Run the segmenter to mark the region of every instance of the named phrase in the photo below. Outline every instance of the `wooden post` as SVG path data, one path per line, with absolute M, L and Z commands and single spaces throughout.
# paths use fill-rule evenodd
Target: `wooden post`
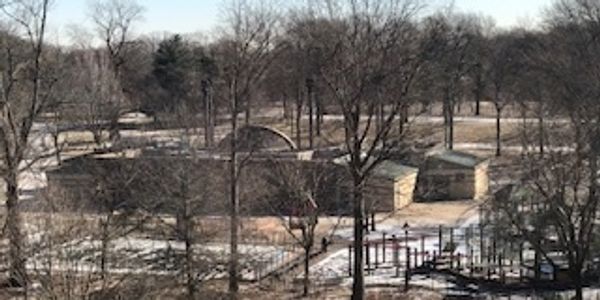
M 382 234 L 382 261 L 385 265 L 386 259 L 386 234 L 384 231 Z
M 534 277 L 536 281 L 540 279 L 540 257 L 539 253 L 535 247 L 534 250 Z
M 467 265 L 468 259 L 470 252 L 471 247 L 470 246 L 470 237 L 471 233 L 472 225 L 469 225 L 469 227 L 465 228 L 465 246 L 466 244 L 465 251 L 465 259 L 466 257 L 465 265 Z
M 371 214 L 371 231 L 376 231 L 375 218 L 375 214 L 374 210 Z
M 488 280 L 491 279 L 491 258 L 489 254 L 491 253 L 491 249 L 487 249 L 489 250 L 486 257 L 487 262 L 486 266 L 487 270 L 487 278 Z
M 421 265 L 423 265 L 424 264 L 426 259 L 425 254 L 425 237 L 423 234 L 421 237 Z
M 504 283 L 504 276 L 503 259 L 503 253 L 499 253 L 498 256 L 498 263 L 500 282 L 503 283 Z
M 514 262 L 514 244 L 511 238 L 510 242 L 509 251 L 509 262 L 511 274 L 513 272 Z
M 438 240 L 438 253 L 441 254 L 443 249 L 442 248 L 442 237 L 443 239 L 442 232 L 442 225 L 439 225 Z
M 454 229 L 452 226 L 450 229 L 450 269 L 453 269 L 454 265 L 454 252 L 455 248 L 454 241 Z
M 352 245 L 348 245 L 348 269 L 349 277 L 350 277 L 354 276 L 352 274 Z
M 405 291 L 408 291 L 409 287 L 410 273 L 410 248 L 407 247 L 405 252 L 406 254 L 406 260 L 405 279 Z
M 481 224 L 479 224 L 479 236 L 480 246 L 479 261 L 480 265 L 483 265 L 484 261 L 484 253 L 485 249 L 484 240 L 483 225 Z
M 414 267 L 415 269 L 418 268 L 418 248 L 415 247 L 414 250 Z
M 492 243 L 492 257 L 495 264 L 497 257 L 497 241 L 496 237 L 495 228 L 494 231 Z
M 378 248 L 378 243 L 376 242 L 374 243 L 375 257 L 375 269 L 377 269 L 379 264 L 378 254 L 379 246 Z
M 369 240 L 366 236 L 365 241 L 365 259 L 367 270 L 367 274 L 370 274 L 371 270 L 370 263 L 370 257 L 369 244 Z
M 470 264 L 470 270 L 469 272 L 472 277 L 474 266 L 474 257 L 473 259 L 474 254 L 474 250 L 471 246 L 470 251 L 470 256 L 469 260 Z
M 521 241 L 520 240 L 519 245 L 519 281 L 522 282 L 523 276 L 523 269 L 522 271 L 523 263 L 523 242 Z
M 393 263 L 396 270 L 396 277 L 399 277 L 399 264 L 400 266 L 399 259 L 399 250 L 397 240 L 395 235 L 392 235 L 392 239 L 393 257 Z

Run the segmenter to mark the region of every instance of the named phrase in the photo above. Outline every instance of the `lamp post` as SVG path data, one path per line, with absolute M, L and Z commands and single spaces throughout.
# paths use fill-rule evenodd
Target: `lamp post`
M 410 250 L 408 246 L 408 230 L 410 227 L 409 225 L 406 221 L 402 228 L 404 229 L 405 237 L 406 260 L 405 275 L 405 291 L 408 291 L 409 287 L 410 273 Z
M 404 229 L 405 237 L 405 247 L 408 248 L 408 230 L 410 227 L 408 223 L 406 222 L 405 222 L 402 228 Z

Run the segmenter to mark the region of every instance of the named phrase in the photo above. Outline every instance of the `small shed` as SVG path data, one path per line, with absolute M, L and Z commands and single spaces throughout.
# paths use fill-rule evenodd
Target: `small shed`
M 380 163 L 373 171 L 373 175 L 367 180 L 364 193 L 367 207 L 373 212 L 389 212 L 396 211 L 412 203 L 416 186 L 417 178 L 419 170 L 390 160 L 387 160 Z
M 458 200 L 471 199 L 480 200 L 485 198 L 488 194 L 489 183 L 488 172 L 488 160 L 468 153 L 450 150 L 443 150 L 430 153 L 426 156 L 419 175 L 417 187 L 419 198 L 426 201 L 447 200 Z
M 419 169 L 405 165 L 392 160 L 384 160 L 377 165 L 373 170 L 371 175 L 365 182 L 363 193 L 366 208 L 368 212 L 394 212 L 412 203 L 416 186 Z M 349 159 L 348 155 L 336 158 L 332 161 L 339 165 L 346 165 Z

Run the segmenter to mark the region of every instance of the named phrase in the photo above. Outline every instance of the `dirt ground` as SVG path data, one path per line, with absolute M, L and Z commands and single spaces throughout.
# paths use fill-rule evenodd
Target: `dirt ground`
M 466 200 L 464 201 L 447 201 L 439 202 L 419 203 L 415 202 L 384 219 L 383 223 L 400 224 L 405 222 L 419 226 L 450 225 L 454 225 L 459 222 L 464 220 L 477 212 L 477 208 L 481 203 L 481 202 L 470 200 Z

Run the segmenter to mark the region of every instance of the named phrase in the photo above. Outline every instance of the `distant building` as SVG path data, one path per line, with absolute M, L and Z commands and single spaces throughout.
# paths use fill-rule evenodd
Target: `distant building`
M 419 198 L 426 201 L 447 200 L 455 200 L 472 199 L 479 200 L 485 198 L 488 194 L 489 183 L 488 172 L 488 160 L 463 152 L 448 150 L 438 151 L 427 155 L 421 168 L 419 175 L 417 187 Z
M 389 212 L 396 211 L 412 203 L 416 186 L 419 169 L 407 166 L 391 161 L 382 161 L 374 170 L 373 176 L 368 179 L 365 188 L 365 198 L 372 211 L 377 212 Z
M 391 212 L 396 211 L 412 203 L 419 170 L 415 168 L 390 160 L 386 160 L 379 163 L 374 169 L 372 174 L 367 180 L 365 184 L 363 196 L 365 200 L 365 206 L 369 212 Z M 339 165 L 345 165 L 350 157 L 346 155 L 332 160 Z M 352 186 L 350 182 L 345 184 L 348 189 Z M 351 181 L 349 175 L 347 180 Z
M 98 211 L 115 208 L 122 209 L 141 209 L 158 213 L 176 213 L 180 204 L 178 199 L 192 197 L 198 206 L 192 210 L 200 214 L 227 214 L 229 207 L 229 158 L 223 154 L 198 153 L 193 155 L 164 153 L 155 151 L 140 153 L 136 156 L 128 157 L 118 153 L 85 155 L 64 161 L 61 166 L 46 172 L 48 180 L 47 194 L 55 198 L 56 202 L 60 201 L 60 208 L 69 211 Z M 283 172 L 299 172 L 308 176 L 312 174 L 327 174 L 320 177 L 316 188 L 318 204 L 326 214 L 345 214 L 351 211 L 351 203 L 345 189 L 338 184 L 346 174 L 342 168 L 329 162 L 304 159 L 306 152 L 299 152 L 296 156 L 286 153 L 281 156 L 269 158 L 259 155 L 246 160 L 239 176 L 240 209 L 244 214 L 255 215 L 290 214 L 289 207 L 280 205 L 287 202 L 289 196 L 277 186 L 278 180 L 275 168 Z

